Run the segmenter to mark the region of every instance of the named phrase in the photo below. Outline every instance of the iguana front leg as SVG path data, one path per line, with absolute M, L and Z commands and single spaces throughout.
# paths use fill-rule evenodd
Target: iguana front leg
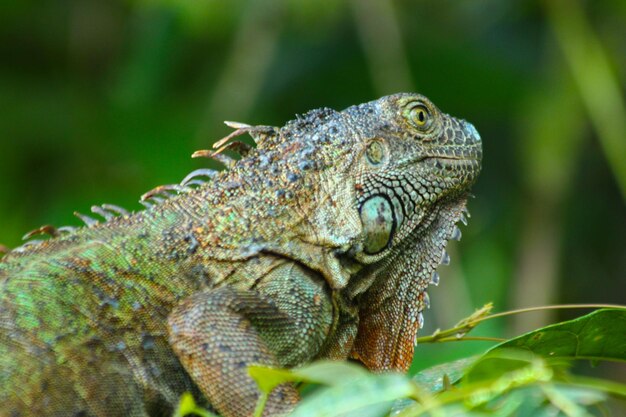
M 286 367 L 297 365 L 312 359 L 319 350 L 330 330 L 332 319 L 332 308 L 324 281 L 319 275 L 295 263 L 284 263 L 263 277 L 253 289 L 247 290 L 225 287 L 200 292 L 183 301 L 169 316 L 169 328 L 171 345 L 187 371 L 212 404 L 224 415 L 230 417 L 251 416 L 254 410 L 259 394 L 256 384 L 247 373 L 247 367 L 252 364 Z M 298 395 L 293 385 L 285 384 L 275 389 L 268 400 L 265 415 L 280 415 L 290 412 L 298 401 Z

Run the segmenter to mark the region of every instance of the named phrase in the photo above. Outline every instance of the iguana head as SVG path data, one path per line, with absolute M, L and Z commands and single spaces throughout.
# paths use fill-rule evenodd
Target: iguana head
M 444 114 L 424 96 L 406 93 L 387 96 L 340 111 L 324 108 L 311 111 L 257 141 L 257 149 L 239 164 L 229 178 L 231 182 L 241 173 L 252 178 L 239 182 L 263 185 L 262 189 L 254 192 L 239 188 L 241 211 L 254 207 L 257 213 L 270 214 L 269 222 L 235 225 L 238 229 L 223 236 L 238 236 L 234 244 L 244 247 L 239 236 L 245 236 L 254 241 L 255 252 L 245 251 L 248 257 L 264 250 L 294 258 L 316 270 L 321 271 L 334 289 L 344 288 L 358 269 L 370 265 L 382 266 L 402 253 L 418 250 L 416 245 L 425 238 L 426 228 L 442 216 L 457 221 L 461 214 L 459 210 L 452 212 L 447 207 L 452 201 L 462 208 L 469 188 L 480 172 L 481 141 L 476 129 L 469 123 Z M 436 238 L 444 242 L 450 236 Z M 250 127 L 254 137 L 256 127 Z
M 346 109 L 345 113 L 355 120 L 354 126 L 358 126 L 356 156 L 352 168 L 356 178 L 357 204 L 363 229 L 362 240 L 354 250 L 356 257 L 364 263 L 371 263 L 384 258 L 399 247 L 405 245 L 407 238 L 415 239 L 415 229 L 426 227 L 425 222 L 430 222 L 441 208 L 452 200 L 465 198 L 469 189 L 479 174 L 481 165 L 482 147 L 480 136 L 472 124 L 443 113 L 429 100 L 423 96 L 415 94 L 396 94 L 368 103 Z

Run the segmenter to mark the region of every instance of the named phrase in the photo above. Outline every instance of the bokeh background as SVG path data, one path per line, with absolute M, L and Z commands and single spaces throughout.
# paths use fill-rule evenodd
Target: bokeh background
M 139 211 L 138 196 L 157 185 L 179 182 L 190 170 L 211 165 L 210 161 L 189 159 L 194 150 L 206 148 L 229 132 L 222 120 L 278 125 L 310 109 L 323 106 L 339 109 L 397 91 L 417 91 L 429 96 L 443 111 L 467 119 L 475 125 L 484 139 L 484 169 L 469 206 L 472 217 L 461 242 L 449 245 L 453 263 L 441 269 L 441 286 L 430 290 L 433 307 L 427 312 L 425 333 L 449 326 L 490 300 L 500 310 L 557 303 L 626 303 L 626 112 L 624 102 L 626 75 L 626 2 L 622 0 L 556 0 L 534 1 L 471 0 L 61 0 L 55 1 L 3 0 L 0 9 L 0 243 L 12 248 L 20 244 L 22 234 L 44 224 L 79 225 L 72 211 L 89 212 L 91 204 L 113 203 Z M 506 338 L 546 323 L 581 315 L 580 310 L 523 315 L 487 323 L 477 334 Z M 419 347 L 415 368 L 484 350 L 488 346 L 480 341 Z M 624 365 L 601 368 L 607 375 L 626 380 Z

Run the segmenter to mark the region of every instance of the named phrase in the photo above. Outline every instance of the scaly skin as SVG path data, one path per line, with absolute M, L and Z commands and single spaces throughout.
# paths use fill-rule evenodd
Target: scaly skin
M 224 160 L 231 168 L 193 189 L 199 177 L 188 178 L 183 186 L 159 188 L 145 197 L 153 202 L 173 188 L 178 194 L 143 211 L 111 217 L 109 211 L 97 210 L 110 219 L 62 234 L 49 227 L 42 230 L 59 236 L 9 252 L 0 262 L 0 416 L 127 416 L 168 415 L 182 393 L 190 390 L 201 404 L 210 404 L 226 417 L 250 416 L 259 394 L 246 369 L 251 363 L 292 368 L 318 358 L 359 359 L 371 370 L 407 370 L 413 355 L 413 343 L 428 299 L 425 291 L 445 253 L 446 240 L 460 236 L 455 224 L 463 216 L 468 190 L 480 171 L 481 139 L 472 125 L 443 114 L 422 95 L 396 94 L 338 112 L 328 109 L 314 110 L 281 128 L 239 125 L 232 136 L 249 132 L 258 144 L 255 150 L 227 138 L 220 142 L 216 156 L 204 150 L 198 154 Z M 286 414 L 299 400 L 294 386 L 286 384 L 276 389 L 267 402 L 266 415 Z M 236 163 L 222 155 L 223 150 L 237 150 L 245 156 Z

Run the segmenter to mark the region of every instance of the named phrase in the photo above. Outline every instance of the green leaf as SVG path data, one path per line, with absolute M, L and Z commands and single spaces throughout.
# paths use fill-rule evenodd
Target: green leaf
M 414 397 L 418 395 L 416 386 L 406 376 L 398 374 L 365 374 L 364 376 L 318 390 L 303 401 L 290 416 L 295 417 L 326 417 L 350 414 L 361 416 L 375 416 L 387 414 L 393 401 L 408 397 Z
M 554 373 L 552 368 L 540 357 L 535 357 L 527 352 L 516 350 L 503 350 L 491 352 L 472 365 L 461 381 L 460 387 L 468 389 L 471 393 L 465 400 L 471 407 L 479 406 L 518 388 L 535 384 L 539 382 L 548 382 L 552 380 Z
M 262 392 L 268 394 L 277 386 L 286 382 L 294 382 L 301 381 L 290 370 L 267 367 L 263 366 L 254 365 L 248 367 L 248 373 L 255 381 Z
M 428 392 L 432 393 L 436 393 L 441 391 L 445 388 L 444 379 L 447 376 L 449 384 L 454 384 L 462 377 L 464 373 L 479 357 L 478 355 L 469 357 L 438 365 L 428 368 L 419 372 L 413 376 L 413 380 L 422 388 Z
M 266 402 L 269 395 L 274 388 L 282 383 L 291 382 L 307 382 L 326 385 L 348 384 L 359 378 L 367 378 L 369 374 L 364 368 L 353 363 L 332 361 L 319 361 L 304 367 L 289 370 L 285 369 L 280 369 L 255 365 L 248 368 L 248 373 L 256 382 L 263 394 L 259 399 L 254 416 L 261 416 Z
M 371 375 L 365 368 L 358 364 L 345 361 L 319 361 L 306 366 L 292 370 L 294 374 L 300 377 L 303 381 L 332 386 L 351 382 L 356 379 L 369 377 Z
M 183 417 L 189 415 L 194 415 L 202 417 L 217 417 L 216 415 L 204 409 L 196 404 L 194 399 L 191 393 L 186 392 L 181 395 L 178 406 L 174 414 L 174 417 Z
M 526 350 L 548 358 L 586 359 L 597 360 L 626 361 L 626 309 L 601 309 L 576 319 L 555 324 L 538 329 L 502 343 L 492 348 L 490 352 L 506 348 L 516 348 Z
M 261 391 L 268 393 L 278 385 L 287 382 L 306 382 L 332 386 L 349 382 L 355 379 L 366 377 L 370 374 L 364 368 L 354 363 L 334 361 L 319 361 L 303 367 L 289 370 L 261 366 L 255 365 L 248 368 L 249 375 L 257 382 Z

